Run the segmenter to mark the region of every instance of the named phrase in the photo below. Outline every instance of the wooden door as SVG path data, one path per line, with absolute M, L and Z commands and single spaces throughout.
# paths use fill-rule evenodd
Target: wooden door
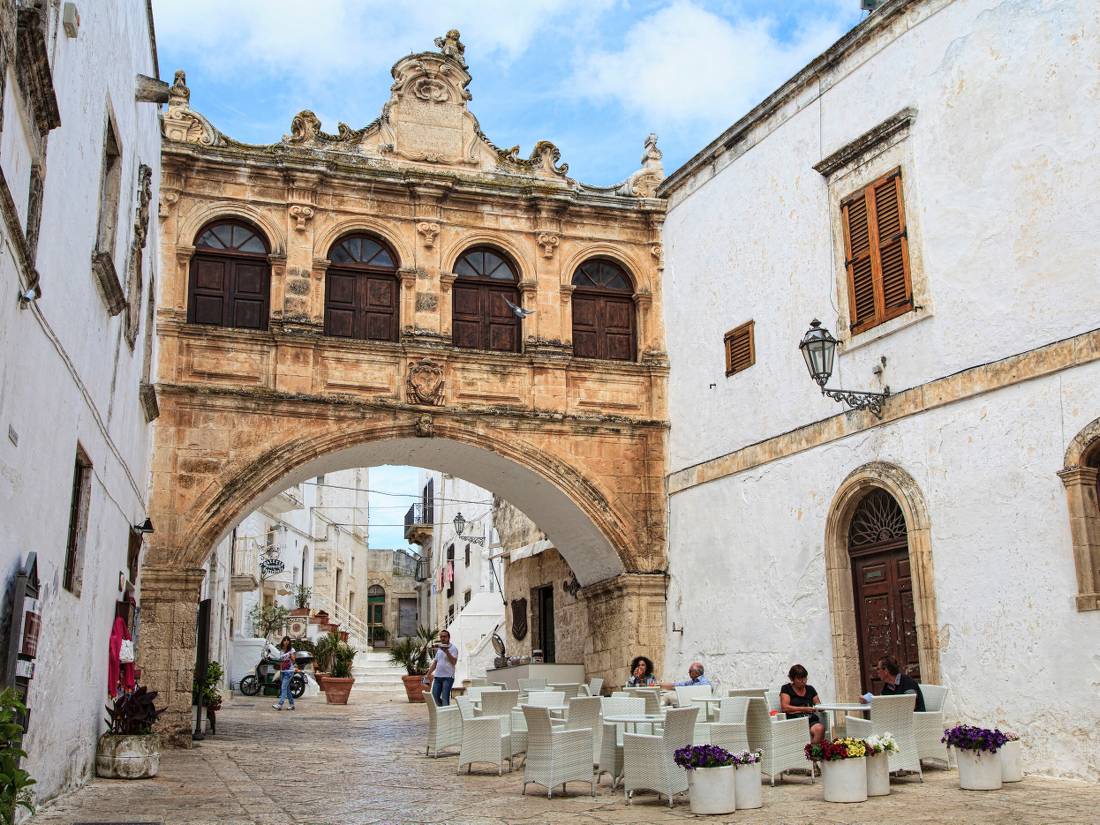
M 538 589 L 540 630 L 539 635 L 540 645 L 544 655 L 544 662 L 549 663 L 555 662 L 555 635 L 553 586 L 546 586 Z
M 518 291 L 514 286 L 460 279 L 452 286 L 452 331 L 454 345 L 458 347 L 511 352 L 519 352 L 519 321 L 507 305 L 506 300 L 518 305 L 520 300 Z
M 352 270 L 331 270 L 327 273 L 326 286 L 325 330 L 327 335 L 367 340 L 397 340 L 397 281 L 392 275 L 357 272 Z

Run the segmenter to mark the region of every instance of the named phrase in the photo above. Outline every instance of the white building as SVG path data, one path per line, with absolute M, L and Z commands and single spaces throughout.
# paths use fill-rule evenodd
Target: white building
M 849 700 L 872 683 L 870 665 L 879 653 L 893 653 L 924 681 L 950 687 L 949 717 L 1019 730 L 1030 771 L 1100 778 L 1100 724 L 1095 663 L 1100 657 L 1100 527 L 1095 487 L 1100 456 L 1100 299 L 1092 218 L 1100 205 L 1095 125 L 1100 121 L 1100 39 L 1090 3 L 890 0 L 671 176 L 661 187 L 670 205 L 664 236 L 666 325 L 671 363 L 669 672 L 683 672 L 691 658 L 702 658 L 727 686 L 781 685 L 790 664 L 801 661 L 823 698 Z M 821 396 L 797 348 L 814 317 L 840 339 L 831 387 L 890 392 L 881 419 Z
M 0 552 L 6 610 L 10 610 L 13 578 L 32 552 L 37 554 L 42 621 L 35 670 L 29 686 L 30 726 L 23 743 L 37 798 L 42 801 L 83 783 L 91 774 L 108 694 L 108 643 L 118 604 L 137 579 L 142 536 L 131 528 L 146 521 L 150 421 L 158 411 L 149 389 L 153 342 L 151 331 L 158 242 L 156 213 L 160 147 L 157 98 L 167 100 L 167 87 L 154 80 L 158 73 L 151 19 L 145 3 L 80 3 L 79 15 L 62 16 L 62 3 L 5 3 L 0 6 L 4 75 L 0 149 L 0 522 L 3 533 Z

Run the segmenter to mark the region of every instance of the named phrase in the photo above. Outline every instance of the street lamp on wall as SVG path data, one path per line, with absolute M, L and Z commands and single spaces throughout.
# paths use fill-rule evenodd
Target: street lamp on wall
M 461 537 L 466 525 L 466 520 L 459 511 L 453 519 L 453 523 L 457 534 Z
M 821 388 L 822 394 L 854 409 L 863 409 L 868 410 L 881 419 L 885 399 L 891 394 L 888 386 L 880 393 L 844 390 L 840 389 L 832 390 L 824 387 L 832 375 L 837 342 L 827 329 L 823 328 L 819 320 L 813 319 L 799 346 L 811 377 Z

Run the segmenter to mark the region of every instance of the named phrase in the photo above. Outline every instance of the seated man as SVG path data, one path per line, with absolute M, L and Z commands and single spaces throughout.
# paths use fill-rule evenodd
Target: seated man
M 688 673 L 689 679 L 671 683 L 661 683 L 661 688 L 665 690 L 672 690 L 676 687 L 681 686 L 704 685 L 708 686 L 711 684 L 704 675 L 704 666 L 699 662 L 694 662 L 689 666 Z
M 926 711 L 923 695 L 919 683 L 911 677 L 902 672 L 896 660 L 891 657 L 882 657 L 877 664 L 879 675 L 883 682 L 882 695 L 916 694 L 914 712 L 922 712 Z M 866 694 L 860 698 L 862 703 L 870 702 L 871 694 Z

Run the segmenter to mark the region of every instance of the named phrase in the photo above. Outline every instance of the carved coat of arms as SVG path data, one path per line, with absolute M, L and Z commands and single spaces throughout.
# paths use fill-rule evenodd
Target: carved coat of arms
M 511 600 L 512 622 L 511 633 L 512 637 L 518 641 L 522 640 L 526 637 L 528 628 L 527 603 L 526 598 Z
M 444 374 L 441 366 L 430 359 L 424 359 L 410 364 L 407 380 L 407 399 L 410 403 L 437 406 L 442 405 L 444 396 Z

